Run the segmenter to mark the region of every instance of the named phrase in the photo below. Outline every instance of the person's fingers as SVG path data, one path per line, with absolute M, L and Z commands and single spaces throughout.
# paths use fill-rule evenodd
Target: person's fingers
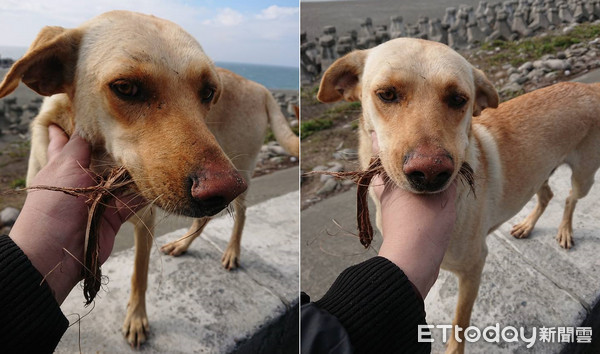
M 58 125 L 52 124 L 48 128 L 49 135 L 48 156 L 48 162 L 56 158 L 62 153 L 76 161 L 84 168 L 89 168 L 91 151 L 89 144 L 75 132 L 70 138 L 68 136 Z
M 68 142 L 69 138 L 65 132 L 58 126 L 54 124 L 50 124 L 48 128 L 49 138 L 49 143 L 47 151 L 48 160 L 51 160 L 58 156 Z
M 74 132 L 71 137 L 67 144 L 64 148 L 64 153 L 68 154 L 72 158 L 78 162 L 83 168 L 88 168 L 90 163 L 91 153 L 91 148 L 89 143 L 79 136 L 78 132 Z
M 383 192 L 385 188 L 385 184 L 379 173 L 372 178 L 370 185 L 378 199 L 380 199 Z

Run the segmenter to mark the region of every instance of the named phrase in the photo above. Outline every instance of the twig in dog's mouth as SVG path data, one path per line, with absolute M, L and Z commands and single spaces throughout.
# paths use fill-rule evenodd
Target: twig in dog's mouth
M 370 162 L 369 167 L 364 171 L 335 172 L 327 171 L 315 171 L 307 174 L 323 174 L 330 175 L 336 178 L 353 180 L 357 185 L 357 223 L 359 240 L 364 247 L 368 248 L 372 242 L 373 238 L 373 230 L 369 214 L 367 194 L 369 186 L 372 179 L 379 173 L 383 181 L 390 181 L 382 165 L 379 157 L 373 157 Z M 475 187 L 473 170 L 469 164 L 464 162 L 459 170 L 458 177 L 462 182 L 468 186 L 475 197 Z
M 86 203 L 88 207 L 88 219 L 86 227 L 86 232 L 84 244 L 84 258 L 83 262 L 82 275 L 84 282 L 83 290 L 87 306 L 93 301 L 101 286 L 101 272 L 100 265 L 98 261 L 99 255 L 99 235 L 102 217 L 108 203 L 115 195 L 132 187 L 133 181 L 131 177 L 125 168 L 121 167 L 112 169 L 106 178 L 99 176 L 96 177 L 98 184 L 94 186 L 82 188 L 70 188 L 47 186 L 34 186 L 26 188 L 29 190 L 42 190 L 59 191 L 74 196 L 82 196 L 87 198 Z

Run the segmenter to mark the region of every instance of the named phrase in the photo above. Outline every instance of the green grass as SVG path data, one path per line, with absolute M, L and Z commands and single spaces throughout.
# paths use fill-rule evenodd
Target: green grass
M 327 129 L 332 127 L 335 121 L 344 115 L 359 112 L 361 108 L 361 103 L 357 101 L 358 102 L 351 102 L 337 105 L 334 107 L 327 110 L 320 116 L 316 118 L 302 121 L 300 128 L 301 133 L 299 138 L 304 139 L 314 134 L 315 132 Z
M 573 29 L 569 34 L 559 34 L 559 31 L 544 37 L 527 38 L 517 41 L 504 41 L 496 40 L 482 45 L 480 49 L 487 50 L 495 50 L 495 48 L 500 48 L 499 52 L 485 59 L 489 64 L 494 66 L 509 63 L 516 67 L 528 61 L 535 60 L 546 54 L 553 54 L 559 51 L 564 50 L 574 44 L 587 42 L 600 36 L 600 25 L 588 24 L 581 24 Z
M 319 131 L 330 128 L 333 124 L 333 120 L 326 118 L 317 118 L 308 120 L 302 122 L 300 128 L 300 139 L 304 139 L 310 136 L 316 132 Z
M 318 85 L 308 88 L 302 87 L 300 92 L 301 102 L 302 105 L 314 105 L 319 103 L 319 102 L 316 98 L 317 92 L 318 94 L 319 85 Z
M 19 178 L 14 180 L 11 182 L 11 187 L 12 189 L 23 188 L 26 186 L 26 180 L 23 178 Z

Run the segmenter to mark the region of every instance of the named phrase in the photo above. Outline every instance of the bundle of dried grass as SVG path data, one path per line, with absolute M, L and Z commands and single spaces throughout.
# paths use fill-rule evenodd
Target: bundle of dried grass
M 380 160 L 377 156 L 371 159 L 369 166 L 366 170 L 362 171 L 335 172 L 327 171 L 315 171 L 310 173 L 321 174 L 326 174 L 341 179 L 349 179 L 353 181 L 357 184 L 357 222 L 359 239 L 362 245 L 366 248 L 370 247 L 373 237 L 373 229 L 370 221 L 367 196 L 368 196 L 368 189 L 372 179 L 379 173 L 383 179 L 386 180 L 386 175 Z
M 87 306 L 93 301 L 101 286 L 101 271 L 99 261 L 99 235 L 102 217 L 110 200 L 120 193 L 131 187 L 134 181 L 124 167 L 112 168 L 107 177 L 96 176 L 97 185 L 83 188 L 68 188 L 38 185 L 26 188 L 30 190 L 44 190 L 57 191 L 78 197 L 85 197 L 88 208 L 88 218 L 84 246 L 84 256 L 82 274 L 84 283 L 83 290 Z
M 323 174 L 330 175 L 336 178 L 353 180 L 357 185 L 357 223 L 359 240 L 365 248 L 369 247 L 373 239 L 373 230 L 369 214 L 367 195 L 368 195 L 368 189 L 372 179 L 379 173 L 383 181 L 390 181 L 382 165 L 379 157 L 373 157 L 370 162 L 369 167 L 363 171 L 336 172 L 326 171 L 314 171 L 309 174 Z M 470 165 L 464 162 L 461 167 L 457 176 L 461 180 L 463 184 L 468 186 L 475 197 L 475 187 L 474 174 Z

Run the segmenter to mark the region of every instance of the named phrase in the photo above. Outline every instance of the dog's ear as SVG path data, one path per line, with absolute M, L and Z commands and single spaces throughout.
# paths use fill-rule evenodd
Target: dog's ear
M 367 52 L 366 50 L 354 51 L 335 61 L 326 71 L 322 79 L 317 96 L 318 100 L 325 103 L 334 102 L 343 99 L 350 101 L 355 101 L 359 100 L 360 94 L 360 88 L 358 84 L 362 73 Z
M 16 89 L 20 80 L 39 94 L 46 96 L 66 92 L 71 85 L 73 81 L 79 46 L 82 36 L 82 31 L 77 29 L 67 29 L 55 26 L 47 26 L 42 29 L 24 56 L 13 64 L 11 68 L 0 85 L 0 97 L 4 97 Z
M 473 68 L 473 72 L 476 95 L 474 103 L 473 112 L 473 116 L 477 116 L 480 115 L 482 110 L 489 107 L 492 108 L 497 108 L 499 101 L 499 97 L 497 92 L 492 83 L 490 82 L 482 71 L 475 68 Z

